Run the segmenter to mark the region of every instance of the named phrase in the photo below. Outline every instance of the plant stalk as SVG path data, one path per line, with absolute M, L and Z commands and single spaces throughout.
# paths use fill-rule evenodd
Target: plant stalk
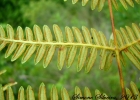
M 108 0 L 109 9 L 110 13 L 110 17 L 112 26 L 112 30 L 114 39 L 115 50 L 117 63 L 118 64 L 118 68 L 120 80 L 120 83 L 122 91 L 122 96 L 125 96 L 125 94 L 124 81 L 122 71 L 120 60 L 119 51 L 120 53 L 117 42 L 115 29 L 114 18 L 112 8 L 111 0 Z M 125 100 L 125 98 L 122 99 Z

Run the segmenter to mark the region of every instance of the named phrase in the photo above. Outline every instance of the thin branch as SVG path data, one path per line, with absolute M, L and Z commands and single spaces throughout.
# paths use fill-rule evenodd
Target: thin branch
M 111 0 L 108 0 L 109 6 L 110 16 L 112 27 L 113 34 L 114 40 L 114 44 L 116 47 L 117 49 L 117 42 L 115 30 L 114 19 L 112 9 Z
M 122 95 L 125 96 L 125 92 L 124 83 L 124 79 L 123 78 L 121 66 L 119 53 L 120 53 L 117 43 L 115 30 L 114 19 L 112 9 L 111 0 L 108 0 L 108 2 L 110 14 L 111 21 L 113 34 L 115 47 L 115 51 L 117 59 L 118 68 L 120 80 L 120 83 L 122 91 Z M 126 99 L 124 98 L 123 98 L 124 100 Z

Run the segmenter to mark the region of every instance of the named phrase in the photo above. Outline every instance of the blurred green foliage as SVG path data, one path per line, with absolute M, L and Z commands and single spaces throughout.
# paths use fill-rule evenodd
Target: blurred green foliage
M 120 91 L 119 77 L 116 63 L 115 59 L 109 71 L 103 71 L 98 68 L 100 62 L 97 60 L 89 74 L 85 74 L 83 70 L 77 73 L 76 68 L 78 60 L 78 53 L 73 65 L 68 69 L 64 65 L 64 68 L 60 71 L 58 70 L 57 65 L 57 50 L 54 56 L 52 61 L 47 68 L 43 69 L 42 62 L 34 66 L 34 56 L 28 61 L 24 64 L 22 64 L 20 59 L 14 62 L 10 61 L 11 57 L 5 59 L 4 57 L 5 49 L 0 52 L 0 70 L 5 69 L 8 71 L 4 75 L 0 77 L 0 83 L 4 85 L 9 82 L 17 81 L 19 83 L 13 87 L 15 95 L 17 96 L 18 90 L 21 85 L 25 88 L 29 85 L 32 86 L 37 98 L 38 88 L 41 82 L 44 82 L 46 85 L 47 93 L 49 93 L 52 85 L 55 84 L 59 90 L 64 86 L 68 91 L 71 96 L 74 94 L 74 86 L 79 86 L 83 91 L 85 86 L 89 87 L 93 94 L 95 89 L 98 89 L 110 95 L 120 95 Z M 52 29 L 53 24 L 58 24 L 64 32 L 64 27 L 67 26 L 71 27 L 74 26 L 80 28 L 83 26 L 90 28 L 92 27 L 105 33 L 108 39 L 111 33 L 111 27 L 109 15 L 108 5 L 106 4 L 104 8 L 100 13 L 96 11 L 92 11 L 90 8 L 90 3 L 84 7 L 81 6 L 81 3 L 77 3 L 76 5 L 72 5 L 70 0 L 64 3 L 63 0 L 6 0 L 0 0 L 0 23 L 4 28 L 8 24 L 12 25 L 16 29 L 17 26 L 22 26 L 24 30 L 25 26 L 32 28 L 35 23 L 41 27 L 45 24 L 49 26 Z M 139 23 L 140 21 L 140 6 L 136 4 L 134 8 L 129 7 L 127 11 L 119 4 L 119 11 L 114 10 L 115 24 L 117 28 L 122 27 L 126 25 L 130 26 L 132 22 Z M 135 81 L 133 82 L 139 83 L 140 80 L 138 80 L 140 76 L 139 71 L 129 62 L 126 57 L 126 65 L 123 69 L 123 73 L 125 81 L 126 86 L 129 86 L 130 81 Z M 136 84 L 140 89 L 140 84 Z M 47 94 L 48 98 L 51 94 Z

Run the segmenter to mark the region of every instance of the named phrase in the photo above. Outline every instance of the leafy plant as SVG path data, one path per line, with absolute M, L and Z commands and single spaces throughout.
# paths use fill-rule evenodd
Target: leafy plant
M 43 27 L 43 33 L 37 24 L 33 26 L 33 31 L 28 27 L 25 28 L 26 39 L 24 36 L 24 31 L 20 26 L 18 27 L 15 36 L 12 26 L 8 25 L 6 27 L 6 32 L 2 26 L 0 28 L 0 51 L 8 46 L 7 50 L 5 54 L 5 58 L 9 57 L 14 51 L 11 61 L 16 61 L 23 53 L 22 62 L 23 63 L 27 62 L 32 55 L 36 52 L 34 63 L 36 64 L 43 59 L 43 67 L 47 67 L 51 60 L 55 52 L 56 48 L 58 48 L 58 63 L 57 65 L 59 70 L 61 70 L 66 60 L 66 66 L 69 68 L 72 64 L 76 55 L 79 47 L 80 51 L 79 53 L 77 71 L 80 71 L 85 65 L 85 72 L 88 73 L 94 64 L 97 57 L 98 52 L 100 52 L 100 69 L 107 70 L 110 68 L 113 58 L 115 57 L 117 62 L 120 79 L 120 85 L 122 89 L 122 95 L 130 94 L 134 94 L 140 95 L 138 90 L 133 82 L 130 83 L 132 88 L 132 93 L 129 89 L 125 89 L 121 66 L 124 65 L 125 67 L 124 60 L 124 55 L 126 55 L 139 70 L 140 68 L 140 55 L 139 57 L 140 51 L 140 30 L 139 26 L 133 23 L 131 29 L 128 25 L 124 28 L 120 28 L 120 30 L 115 29 L 113 17 L 112 7 L 112 3 L 117 10 L 118 8 L 116 0 L 108 0 L 108 2 L 110 13 L 112 25 L 112 30 L 113 34 L 110 36 L 110 40 L 108 42 L 105 36 L 102 32 L 98 32 L 93 28 L 90 30 L 84 26 L 82 28 L 82 32 L 76 27 L 72 27 L 72 29 L 67 26 L 65 27 L 66 39 L 68 40 L 64 40 L 64 35 L 58 25 L 53 25 L 53 31 L 56 39 L 57 40 L 53 39 L 53 35 L 49 27 L 45 25 Z M 93 10 L 98 7 L 98 11 L 102 10 L 106 0 L 91 0 L 91 9 Z M 39 94 L 39 100 L 46 100 L 44 84 L 41 84 Z M 134 6 L 133 0 L 119 0 L 125 9 L 127 9 L 127 5 Z M 51 100 L 58 100 L 57 90 L 55 86 L 51 89 Z M 30 86 L 27 89 L 27 99 L 34 99 L 34 94 Z M 66 100 L 70 99 L 68 94 L 65 88 L 63 88 L 61 94 L 62 99 Z M 13 100 L 14 96 L 13 95 L 12 90 L 9 86 L 8 90 L 7 95 L 8 100 Z M 24 100 L 24 89 L 21 87 L 19 91 L 19 100 Z M 85 97 L 92 96 L 89 89 L 85 87 L 84 95 Z M 81 90 L 77 86 L 75 89 L 75 94 L 80 94 L 82 96 Z M 82 0 L 82 4 L 84 7 L 89 0 Z M 94 94 L 101 94 L 97 89 Z M 79 0 L 72 0 L 72 3 L 74 4 Z M 135 0 L 137 4 L 140 3 L 140 0 Z M 139 95 L 137 99 L 140 99 Z M 1 94 L 2 92 L 4 90 L 1 90 Z M 75 40 L 76 37 L 76 42 Z

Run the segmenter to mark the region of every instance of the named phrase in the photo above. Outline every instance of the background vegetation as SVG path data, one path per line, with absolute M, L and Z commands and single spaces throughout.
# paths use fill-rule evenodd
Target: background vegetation
M 61 71 L 58 70 L 57 65 L 57 51 L 55 54 L 52 61 L 47 68 L 43 69 L 42 62 L 34 66 L 34 56 L 28 61 L 24 64 L 21 64 L 21 59 L 17 60 L 14 62 L 10 61 L 11 57 L 5 59 L 4 57 L 5 49 L 0 52 L 0 70 L 5 69 L 8 71 L 0 77 L 0 83 L 4 85 L 7 83 L 16 81 L 19 83 L 13 87 L 15 95 L 17 95 L 18 90 L 20 86 L 27 88 L 28 84 L 32 86 L 37 98 L 38 89 L 41 82 L 44 82 L 46 85 L 47 93 L 49 93 L 51 88 L 54 83 L 60 92 L 61 88 L 64 87 L 66 88 L 71 96 L 74 94 L 74 86 L 79 86 L 83 91 L 85 86 L 89 87 L 93 94 L 95 89 L 98 89 L 110 95 L 120 96 L 121 91 L 120 88 L 118 72 L 116 63 L 114 58 L 113 63 L 109 71 L 99 70 L 99 61 L 97 60 L 89 74 L 85 74 L 83 70 L 77 73 L 76 72 L 78 53 L 73 65 L 68 69 L 64 66 Z M 48 25 L 52 29 L 53 24 L 59 25 L 64 32 L 65 25 L 70 27 L 75 26 L 81 29 L 82 26 L 85 26 L 89 28 L 94 28 L 104 33 L 108 39 L 111 33 L 111 28 L 109 12 L 107 3 L 102 11 L 98 14 L 97 10 L 92 11 L 90 8 L 90 3 L 84 7 L 81 6 L 81 1 L 75 5 L 71 5 L 71 0 L 68 0 L 65 4 L 63 0 L 5 0 L 0 0 L 0 23 L 4 28 L 8 24 L 12 25 L 16 31 L 17 26 L 22 26 L 24 30 L 26 26 L 32 28 L 34 24 L 39 25 L 42 29 L 43 25 Z M 127 25 L 131 26 L 131 23 L 135 23 L 139 24 L 140 20 L 140 6 L 136 3 L 134 8 L 129 7 L 127 12 L 119 3 L 119 10 L 117 11 L 113 8 L 114 13 L 115 21 L 116 28 L 123 27 Z M 134 65 L 128 61 L 127 57 L 125 58 L 126 64 L 123 68 L 123 74 L 125 81 L 125 85 L 129 87 L 130 81 L 134 81 L 140 89 L 140 79 L 139 81 L 140 74 L 138 69 L 134 67 Z M 47 94 L 48 98 L 51 94 Z

